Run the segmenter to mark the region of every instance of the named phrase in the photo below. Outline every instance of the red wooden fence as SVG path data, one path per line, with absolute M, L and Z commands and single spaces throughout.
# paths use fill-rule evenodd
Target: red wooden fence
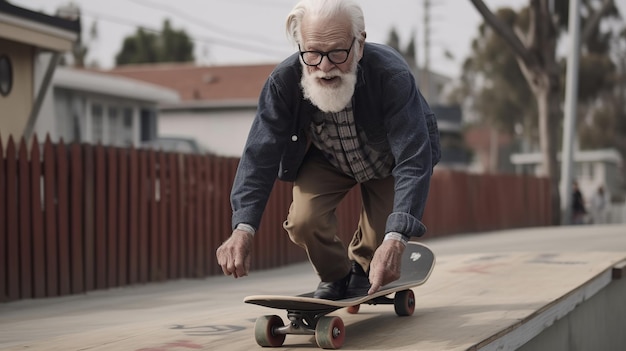
M 5 147 L 0 139 L 0 266 L 0 301 L 59 296 L 130 285 L 184 278 L 198 278 L 222 273 L 214 258 L 215 249 L 231 234 L 229 194 L 239 159 L 211 156 L 185 155 L 130 148 L 126 149 L 78 144 L 52 144 L 48 137 L 41 146 L 35 136 L 30 147 L 22 139 L 17 146 L 11 137 Z M 499 175 L 473 175 L 440 169 L 434 174 L 424 221 L 429 229 L 427 237 L 529 226 L 549 225 L 549 180 L 527 176 Z M 291 184 L 277 181 L 272 193 L 254 245 L 252 269 L 265 269 L 305 260 L 304 252 L 290 242 L 282 227 L 291 199 Z M 360 210 L 360 194 L 357 188 L 345 198 L 338 211 L 342 239 L 348 240 L 355 228 Z

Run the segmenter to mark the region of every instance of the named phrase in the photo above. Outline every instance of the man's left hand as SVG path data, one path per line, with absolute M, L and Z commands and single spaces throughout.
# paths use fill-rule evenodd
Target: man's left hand
M 394 281 L 400 278 L 401 270 L 401 261 L 405 246 L 402 242 L 394 240 L 385 240 L 378 248 L 375 252 L 369 268 L 369 278 L 371 286 L 367 294 L 372 294 L 378 291 L 381 287 Z

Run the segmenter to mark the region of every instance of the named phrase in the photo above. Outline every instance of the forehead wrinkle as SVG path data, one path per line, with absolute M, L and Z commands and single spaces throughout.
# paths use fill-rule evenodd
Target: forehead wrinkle
M 304 17 L 301 26 L 303 45 L 307 50 L 321 50 L 344 49 L 350 44 L 351 36 L 351 26 L 346 16 L 336 16 L 332 18 L 322 18 L 310 15 Z

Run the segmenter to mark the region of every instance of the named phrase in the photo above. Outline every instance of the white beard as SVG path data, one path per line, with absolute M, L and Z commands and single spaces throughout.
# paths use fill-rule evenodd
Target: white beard
M 303 73 L 301 81 L 301 85 L 305 99 L 309 100 L 323 112 L 339 112 L 348 106 L 351 102 L 352 97 L 354 93 L 357 79 L 357 62 L 355 62 L 352 69 L 349 73 L 344 73 L 336 69 L 326 73 L 321 71 L 310 73 L 307 71 L 307 67 L 303 65 Z M 341 81 L 340 85 L 336 87 L 330 87 L 319 84 L 318 80 L 325 77 L 339 77 Z

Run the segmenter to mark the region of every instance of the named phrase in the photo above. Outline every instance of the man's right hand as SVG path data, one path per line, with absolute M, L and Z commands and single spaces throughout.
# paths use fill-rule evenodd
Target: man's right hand
M 216 251 L 217 260 L 225 275 L 232 275 L 236 278 L 247 276 L 250 265 L 250 254 L 252 245 L 253 235 L 245 231 L 235 229 L 228 240 L 223 243 Z

